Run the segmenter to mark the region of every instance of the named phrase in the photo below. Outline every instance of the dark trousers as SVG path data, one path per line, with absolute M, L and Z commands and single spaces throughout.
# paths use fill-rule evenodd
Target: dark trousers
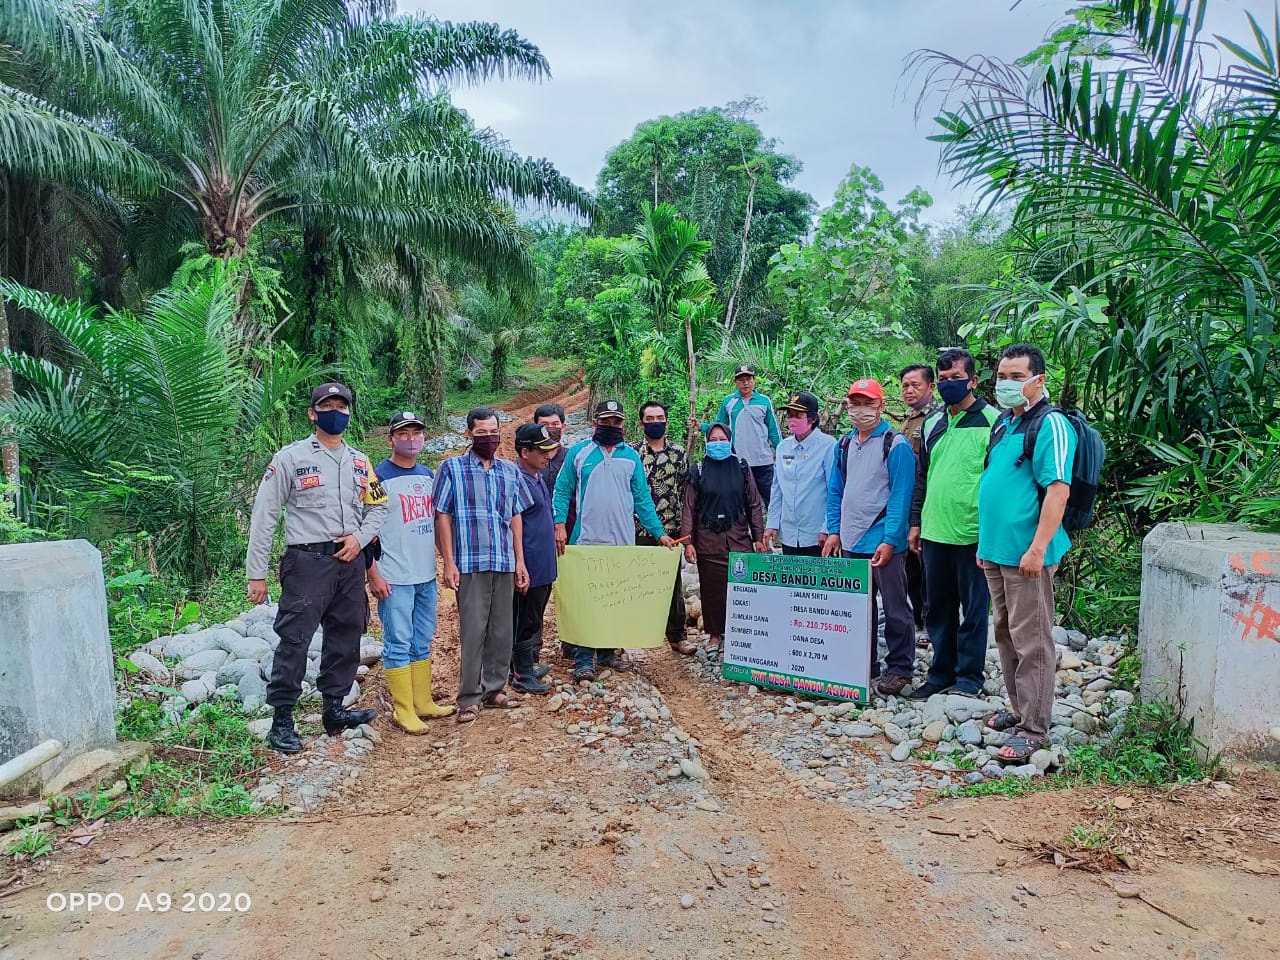
M 914 672 L 915 641 L 907 593 L 904 552 L 896 550 L 889 562 L 883 566 L 871 569 L 873 589 L 871 599 L 872 642 L 871 647 L 871 677 L 879 676 L 878 646 L 875 635 L 879 606 L 883 605 L 885 621 L 884 632 L 886 647 L 884 670 L 886 676 L 911 678 Z M 871 559 L 872 554 L 857 554 L 842 550 L 845 558 Z
M 927 599 L 926 594 L 927 572 L 921 556 L 909 550 L 904 555 L 908 592 L 914 624 L 917 629 L 927 626 Z
M 774 464 L 769 464 L 757 466 L 751 466 L 751 470 L 757 486 L 763 508 L 767 512 L 774 476 Z
M 927 541 L 923 542 L 922 558 L 930 593 L 926 622 L 934 653 L 928 676 L 928 683 L 944 688 L 956 684 L 975 691 L 982 690 L 988 634 L 990 594 L 986 574 L 976 564 L 976 544 L 958 546 Z
M 552 583 L 539 586 L 530 587 L 526 593 L 513 592 L 513 605 L 514 638 L 511 670 L 517 678 L 532 678 L 536 659 L 536 646 L 543 627 L 544 613 L 552 592 Z
M 669 644 L 678 644 L 686 639 L 686 610 L 680 570 L 683 559 L 677 565 L 671 601 L 668 613 L 665 635 Z M 638 546 L 658 546 L 658 541 L 647 534 L 638 534 L 636 542 Z
M 307 664 L 307 652 L 317 628 L 323 627 L 321 661 L 317 687 L 325 697 L 342 699 L 350 692 L 359 664 L 360 638 L 368 623 L 368 600 L 365 588 L 366 566 L 363 554 L 348 562 L 290 547 L 280 559 L 281 594 L 274 629 L 280 639 L 273 658 L 271 678 L 267 686 L 266 703 L 273 707 L 292 707 L 299 698 Z
M 782 553 L 786 556 L 796 556 L 821 557 L 821 547 L 817 545 L 802 547 L 792 547 L 782 543 Z

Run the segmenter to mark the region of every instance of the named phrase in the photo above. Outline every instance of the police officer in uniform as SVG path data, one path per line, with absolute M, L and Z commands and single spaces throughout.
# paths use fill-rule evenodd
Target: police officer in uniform
M 316 426 L 315 434 L 279 450 L 267 468 L 254 503 L 247 556 L 248 598 L 255 604 L 266 601 L 266 575 L 280 510 L 284 506 L 286 549 L 280 560 L 281 595 L 274 628 L 279 637 L 265 702 L 276 710 L 267 745 L 282 753 L 295 753 L 303 749 L 291 716 L 305 675 L 308 648 L 318 626 L 324 629 L 318 688 L 324 697 L 323 726 L 330 735 L 375 719 L 373 710 L 348 710 L 342 702 L 351 689 L 359 663 L 359 641 L 368 621 L 365 547 L 375 537 L 387 513 L 387 498 L 366 456 L 341 439 L 350 419 L 351 390 L 339 383 L 325 383 L 313 390 L 307 416 Z

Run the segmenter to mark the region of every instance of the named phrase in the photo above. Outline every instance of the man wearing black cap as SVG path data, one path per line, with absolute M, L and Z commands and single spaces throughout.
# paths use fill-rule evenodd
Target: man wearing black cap
M 276 711 L 267 742 L 276 751 L 293 754 L 303 749 L 291 719 L 306 669 L 307 650 L 318 627 L 323 627 L 322 660 L 317 685 L 324 697 L 323 726 L 330 735 L 374 720 L 373 710 L 350 710 L 342 704 L 355 682 L 361 634 L 369 622 L 364 548 L 375 537 L 387 514 L 387 498 L 365 455 L 341 439 L 350 419 L 351 392 L 341 383 L 325 383 L 313 390 L 308 416 L 316 427 L 314 435 L 285 447 L 271 460 L 258 490 L 252 514 L 246 564 L 249 599 L 256 604 L 267 600 L 266 574 L 280 509 L 284 507 L 286 549 L 280 560 L 281 597 L 273 628 L 279 637 L 265 702 Z
M 643 528 L 663 546 L 673 547 L 676 543 L 666 532 L 654 505 L 639 454 L 624 443 L 624 412 L 617 400 L 606 400 L 596 406 L 594 436 L 572 447 L 557 480 L 554 496 L 555 534 L 557 549 L 562 551 L 566 544 L 635 546 L 636 532 L 634 518 L 638 517 Z M 574 682 L 596 679 L 596 668 L 626 669 L 626 663 L 616 657 L 617 650 L 572 647 L 575 663 Z M 576 518 L 572 531 L 566 526 L 571 505 L 576 505 Z
M 433 700 L 431 646 L 436 629 L 438 597 L 433 499 L 434 473 L 416 460 L 424 447 L 425 422 L 412 411 L 399 411 L 390 418 L 389 433 L 392 455 L 374 468 L 387 494 L 390 512 L 379 534 L 381 558 L 370 566 L 368 578 L 383 630 L 383 671 L 393 708 L 392 721 L 408 734 L 425 734 L 429 728 L 421 720 L 453 715 L 454 707 L 437 705 Z
M 737 366 L 733 377 L 738 390 L 724 399 L 713 422 L 723 424 L 729 428 L 733 441 L 733 452 L 751 467 L 763 504 L 770 504 L 774 473 L 775 451 L 783 439 L 771 399 L 755 391 L 755 372 L 752 364 L 744 363 Z M 691 419 L 690 429 L 697 428 L 697 421 Z
M 552 437 L 546 425 L 530 423 L 518 427 L 514 439 L 517 462 L 530 493 L 531 505 L 523 511 L 521 524 L 524 558 L 529 580 L 527 588 L 516 590 L 513 597 L 513 621 L 515 629 L 512 657 L 512 688 L 532 695 L 550 693 L 553 688 L 542 682 L 536 659 L 536 645 L 542 630 L 545 610 L 550 597 L 557 570 L 554 524 L 550 491 L 541 474 L 551 456 L 560 448 L 559 439 Z
M 802 392 L 792 395 L 783 409 L 790 435 L 782 441 L 777 450 L 773 488 L 768 507 L 769 526 L 764 533 L 765 545 L 770 548 L 775 539 L 780 541 L 784 555 L 820 556 L 822 546 L 826 539 L 826 500 L 837 440 L 819 430 L 819 401 L 813 394 Z

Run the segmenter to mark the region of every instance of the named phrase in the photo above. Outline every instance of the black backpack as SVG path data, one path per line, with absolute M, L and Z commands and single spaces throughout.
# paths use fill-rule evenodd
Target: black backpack
M 1037 403 L 1024 416 L 1018 428 L 1024 435 L 1023 452 L 1015 462 L 1015 468 L 1025 463 L 1032 464 L 1037 437 L 1045 417 L 1050 413 L 1061 413 L 1077 435 L 1077 445 L 1072 466 L 1069 497 L 1063 514 L 1062 527 L 1068 533 L 1088 528 L 1092 522 L 1102 466 L 1105 458 L 1105 445 L 1099 432 L 1091 426 L 1079 410 L 1067 410 L 1044 403 Z M 1001 413 L 992 430 L 986 461 L 989 465 L 990 452 L 1006 435 L 1012 414 L 1009 409 Z M 1044 493 L 1042 487 L 1038 492 L 1042 502 Z

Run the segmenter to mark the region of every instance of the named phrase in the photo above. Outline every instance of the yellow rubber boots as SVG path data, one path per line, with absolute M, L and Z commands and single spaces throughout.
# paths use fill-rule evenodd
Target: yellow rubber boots
M 406 733 L 416 735 L 428 733 L 428 727 L 419 718 L 414 706 L 414 677 L 411 665 L 397 668 L 384 669 L 384 673 L 393 706 L 393 722 Z
M 412 672 L 412 681 L 413 707 L 419 717 L 426 718 L 438 718 L 452 715 L 456 709 L 454 705 L 442 706 L 436 704 L 432 697 L 431 674 L 431 659 L 411 662 L 409 668 Z

